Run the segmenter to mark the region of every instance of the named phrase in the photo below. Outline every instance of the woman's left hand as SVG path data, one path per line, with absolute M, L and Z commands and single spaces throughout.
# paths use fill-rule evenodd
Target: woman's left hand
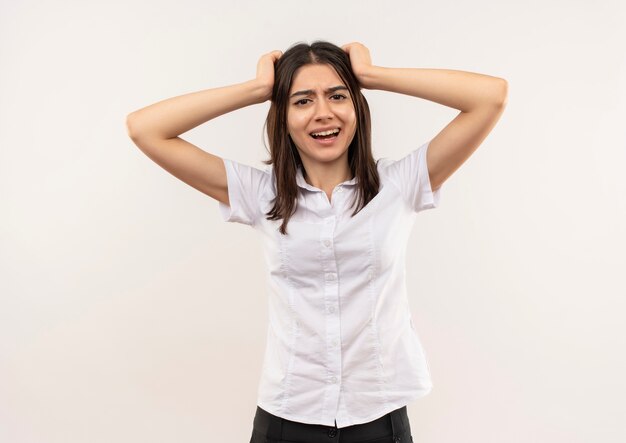
M 359 42 L 354 42 L 340 46 L 349 56 L 352 69 L 360 84 L 363 88 L 370 89 L 370 86 L 367 81 L 367 73 L 372 67 L 370 54 L 368 48 Z

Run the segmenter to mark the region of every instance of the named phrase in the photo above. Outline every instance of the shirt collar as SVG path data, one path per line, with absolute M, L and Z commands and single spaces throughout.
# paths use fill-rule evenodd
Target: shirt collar
M 303 188 L 313 191 L 319 191 L 319 189 L 307 183 L 303 176 L 302 167 L 300 164 L 297 169 L 296 175 L 296 179 L 297 185 Z M 359 182 L 356 176 L 351 179 L 340 184 L 344 185 L 355 185 Z

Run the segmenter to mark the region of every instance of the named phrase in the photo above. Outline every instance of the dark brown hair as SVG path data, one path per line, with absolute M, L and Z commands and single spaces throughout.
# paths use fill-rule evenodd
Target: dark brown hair
M 361 91 L 358 81 L 352 70 L 348 54 L 340 47 L 325 41 L 316 41 L 309 45 L 301 42 L 291 46 L 275 63 L 275 78 L 270 107 L 265 124 L 269 143 L 270 159 L 262 162 L 268 165 L 273 164 L 273 172 L 276 184 L 276 198 L 272 209 L 267 215 L 267 220 L 284 219 L 279 230 L 281 234 L 287 235 L 286 227 L 290 218 L 296 210 L 298 191 L 296 180 L 297 169 L 302 163 L 299 153 L 288 132 L 287 123 L 287 112 L 289 100 L 289 93 L 295 73 L 300 67 L 311 64 L 328 64 L 335 70 L 348 89 L 354 106 L 356 117 L 356 132 L 348 150 L 348 161 L 351 172 L 357 179 L 356 200 L 358 204 L 352 216 L 356 215 L 379 192 L 380 180 L 371 149 L 371 122 L 369 106 Z

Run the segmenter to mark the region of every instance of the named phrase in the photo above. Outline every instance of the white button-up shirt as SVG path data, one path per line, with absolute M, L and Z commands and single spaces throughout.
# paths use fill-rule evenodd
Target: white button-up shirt
M 325 192 L 307 183 L 300 168 L 296 177 L 299 188 L 298 207 L 287 226 L 287 237 L 277 232 L 282 220 L 268 221 L 265 215 L 271 209 L 276 190 L 271 165 L 262 170 L 225 158 L 230 206 L 219 202 L 219 211 L 224 221 L 246 224 L 260 231 L 267 267 L 267 287 L 269 315 L 265 354 L 258 393 L 258 406 L 279 417 L 303 423 L 343 427 L 372 421 L 429 393 L 432 387 L 428 363 L 411 318 L 405 280 L 405 257 L 407 242 L 418 211 L 438 207 L 441 188 L 431 191 L 426 159 L 428 142 L 399 160 L 380 159 L 377 163 L 381 184 L 378 194 L 353 218 L 351 200 L 356 194 L 357 177 L 335 186 L 330 203 Z

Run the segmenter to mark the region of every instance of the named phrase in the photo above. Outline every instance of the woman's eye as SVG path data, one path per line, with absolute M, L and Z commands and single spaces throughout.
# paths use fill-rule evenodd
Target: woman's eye
M 310 99 L 304 98 L 294 102 L 294 105 L 299 106 L 305 105 L 308 101 L 312 101 Z M 331 96 L 332 99 L 337 100 L 342 100 L 348 98 L 344 95 L 340 94 L 335 94 Z

